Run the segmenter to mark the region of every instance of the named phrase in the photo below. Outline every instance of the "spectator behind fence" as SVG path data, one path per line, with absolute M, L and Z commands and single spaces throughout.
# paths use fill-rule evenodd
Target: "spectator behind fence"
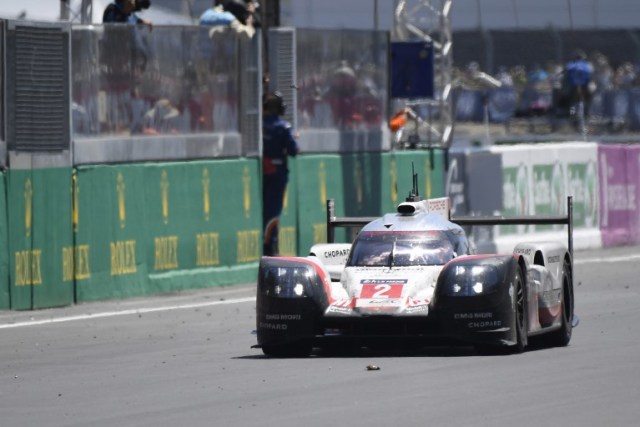
M 267 256 L 279 256 L 278 234 L 279 220 L 283 206 L 285 193 L 288 180 L 288 168 L 287 164 L 288 156 L 297 156 L 299 149 L 297 143 L 292 134 L 290 124 L 280 118 L 285 112 L 285 106 L 281 93 L 275 92 L 265 96 L 263 100 L 263 200 L 263 219 L 264 231 L 263 254 Z
M 255 33 L 255 29 L 257 21 L 254 15 L 255 9 L 255 4 L 251 1 L 246 2 L 242 0 L 215 0 L 213 7 L 206 10 L 200 17 L 200 25 L 212 27 L 208 35 L 213 38 L 217 33 L 225 31 L 227 28 L 231 28 L 240 38 L 247 40 L 251 39 Z
M 144 117 L 143 133 L 147 135 L 168 134 L 174 134 L 178 132 L 180 117 L 180 112 L 168 99 L 162 98 L 155 103 L 154 107 L 147 111 Z
M 149 8 L 152 3 L 148 0 L 114 0 L 114 2 L 109 4 L 105 9 L 103 15 L 103 23 L 120 23 L 141 24 L 152 25 L 151 21 L 145 20 L 137 16 L 134 12 Z
M 586 116 L 588 112 L 593 92 L 591 87 L 593 72 L 593 68 L 586 55 L 583 51 L 579 50 L 575 53 L 573 60 L 566 65 L 565 70 L 565 82 L 568 92 L 567 94 L 570 106 L 574 106 L 583 101 L 583 110 Z

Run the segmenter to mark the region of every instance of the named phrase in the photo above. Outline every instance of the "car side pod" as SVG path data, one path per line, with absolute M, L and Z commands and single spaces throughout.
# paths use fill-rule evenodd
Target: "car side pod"
M 316 321 L 328 305 L 327 296 L 324 284 L 327 279 L 321 267 L 311 259 L 279 257 L 263 257 L 259 265 L 256 307 L 256 328 L 258 345 L 266 355 L 281 356 L 307 356 L 311 349 L 311 342 L 314 336 Z
M 468 344 L 490 347 L 510 346 L 516 352 L 522 351 L 527 342 L 526 325 L 526 284 L 518 258 L 511 255 L 474 255 L 454 259 L 444 267 L 438 279 L 434 296 L 433 309 L 443 335 Z

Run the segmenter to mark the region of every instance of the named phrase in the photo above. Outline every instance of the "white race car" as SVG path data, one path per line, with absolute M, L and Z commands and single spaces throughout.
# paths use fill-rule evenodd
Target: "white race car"
M 414 191 L 395 211 L 378 218 L 335 218 L 332 201 L 328 202 L 328 241 L 332 242 L 335 226 L 363 226 L 352 244 L 332 243 L 314 245 L 308 257 L 263 257 L 260 262 L 257 291 L 257 344 L 268 357 L 308 356 L 313 348 L 332 344 L 368 346 L 400 341 L 420 345 L 472 345 L 483 352 L 522 352 L 531 336 L 538 335 L 549 345 L 567 346 L 571 338 L 574 319 L 574 304 L 572 264 L 572 201 L 568 197 L 568 215 L 564 217 L 521 217 L 517 218 L 479 217 L 449 218 L 448 198 L 422 200 L 417 194 L 414 174 Z M 558 242 L 520 243 L 508 254 L 474 254 L 461 225 L 523 224 L 566 224 L 568 229 L 568 245 Z

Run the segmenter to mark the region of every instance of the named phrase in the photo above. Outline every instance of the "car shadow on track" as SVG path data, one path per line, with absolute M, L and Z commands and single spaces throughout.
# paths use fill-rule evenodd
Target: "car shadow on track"
M 418 347 L 386 347 L 382 346 L 370 347 L 348 346 L 314 348 L 309 356 L 287 357 L 296 359 L 303 358 L 368 358 L 375 357 L 379 358 L 416 357 L 476 357 L 499 356 L 518 356 L 505 348 L 497 349 L 493 351 L 486 350 L 481 351 L 472 346 L 440 346 Z M 553 348 L 540 340 L 530 340 L 529 345 L 525 348 L 524 353 L 528 353 L 546 350 Z M 265 355 L 261 353 L 257 354 L 233 357 L 233 359 L 245 360 L 268 359 L 274 358 Z

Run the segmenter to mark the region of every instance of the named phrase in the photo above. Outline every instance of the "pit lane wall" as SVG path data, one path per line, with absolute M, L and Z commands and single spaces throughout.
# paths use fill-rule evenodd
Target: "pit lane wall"
M 566 143 L 525 144 L 477 149 L 455 150 L 451 152 L 447 177 L 447 187 L 452 199 L 454 215 L 482 214 L 523 215 L 555 215 L 566 214 L 566 196 L 573 195 L 574 209 L 574 248 L 578 250 L 640 243 L 640 221 L 638 201 L 638 186 L 640 170 L 640 147 L 634 145 L 570 142 Z M 521 241 L 567 240 L 566 227 L 543 225 L 523 225 L 519 226 L 477 227 L 470 232 L 480 252 L 508 252 Z

